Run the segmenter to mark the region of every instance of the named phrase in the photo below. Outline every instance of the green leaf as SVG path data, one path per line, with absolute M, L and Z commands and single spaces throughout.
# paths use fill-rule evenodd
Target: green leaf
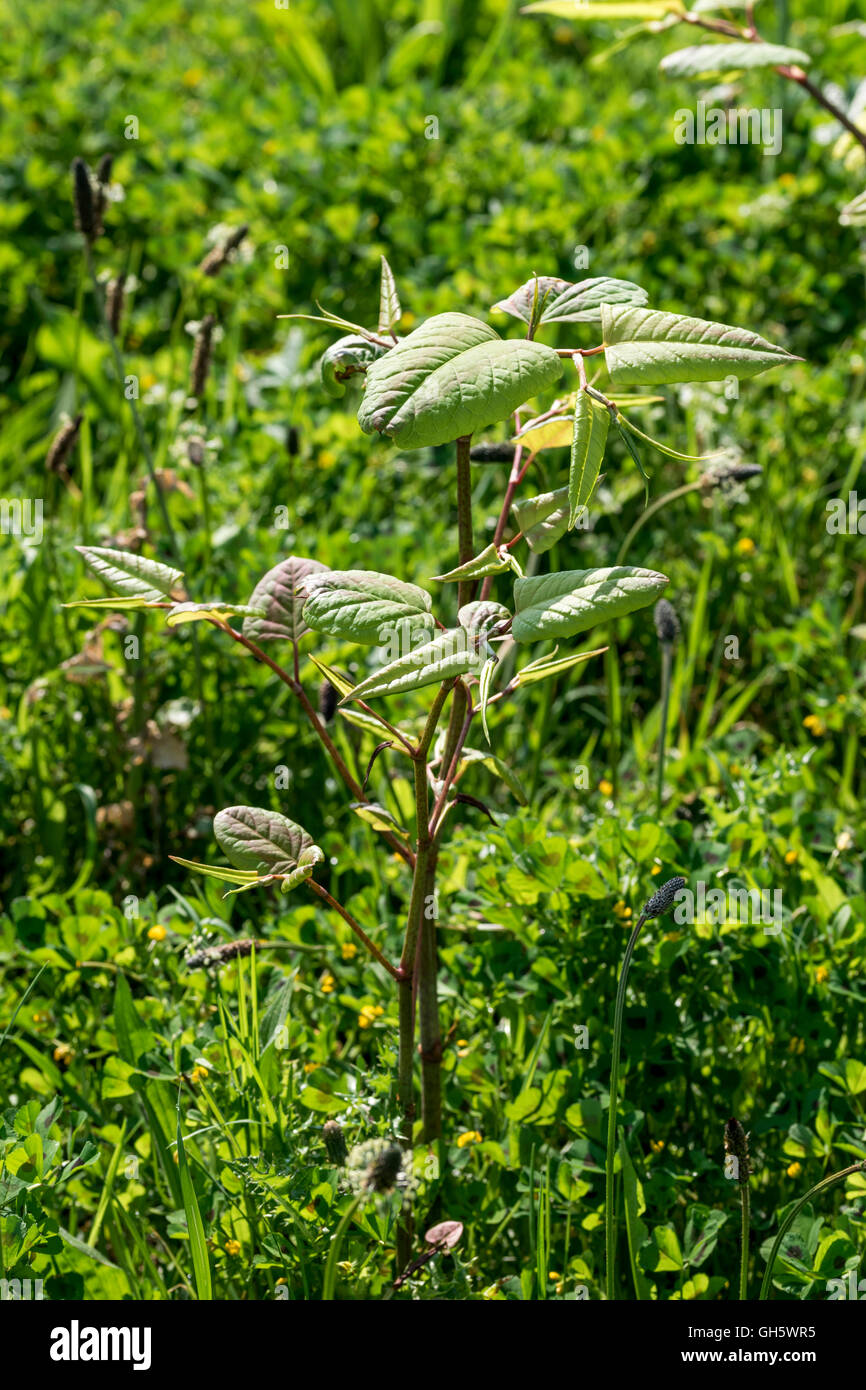
M 681 1270 L 684 1266 L 683 1258 L 676 1232 L 672 1226 L 657 1227 L 652 1231 L 650 1239 L 641 1246 L 638 1259 L 641 1268 L 646 1271 L 662 1273 Z
M 571 283 L 557 277 L 543 276 L 533 276 L 506 299 L 499 301 L 492 306 L 492 310 L 506 313 L 525 322 L 533 330 L 546 318 L 546 307 L 571 288 Z
M 483 730 L 489 746 L 491 741 L 487 721 L 487 709 L 493 677 L 498 663 L 498 658 L 490 656 L 485 663 L 479 679 L 480 710 Z
M 253 871 L 244 871 L 218 866 L 212 866 L 196 861 L 191 861 L 180 856 L 170 855 L 172 861 L 191 870 L 219 880 L 239 885 L 252 886 L 262 881 L 262 877 Z
M 446 444 L 509 417 L 520 405 L 556 380 L 561 373 L 561 361 L 552 349 L 526 340 L 503 340 L 485 323 L 461 313 L 446 313 L 429 319 L 369 368 L 358 419 L 364 432 L 388 434 L 402 448 L 413 449 Z
M 273 640 L 297 641 L 309 630 L 302 617 L 302 611 L 307 598 L 306 590 L 301 587 L 304 580 L 313 574 L 326 572 L 328 567 L 313 559 L 289 555 L 260 579 L 249 599 L 249 608 L 263 610 L 263 616 L 249 616 L 244 620 L 243 635 L 258 644 Z
M 714 451 L 708 454 L 692 456 L 680 452 L 664 444 L 650 436 L 633 424 L 620 411 L 617 417 L 617 423 L 645 442 L 649 444 L 661 453 L 678 461 L 697 462 L 704 462 L 720 456 L 726 452 L 724 449 Z
M 189 1170 L 181 1129 L 180 1114 L 178 1109 L 176 1136 L 179 1174 L 183 1205 L 190 1242 L 196 1291 L 199 1300 L 210 1300 L 212 1296 L 211 1274 L 209 1256 L 202 1218 Z
M 651 478 L 645 468 L 636 445 L 630 434 L 624 427 L 618 415 L 616 421 L 617 430 L 629 454 L 636 466 L 644 482 L 645 489 L 644 506 L 648 505 Z
M 378 645 L 388 642 L 396 633 L 406 630 L 412 634 L 434 629 L 430 595 L 416 586 L 373 571 L 327 571 L 309 576 L 304 582 L 308 597 L 303 609 L 303 620 L 312 628 L 333 637 L 366 645 Z
M 458 582 L 465 579 L 470 579 L 498 573 L 515 568 L 516 562 L 505 546 L 498 546 L 492 542 L 477 556 L 445 574 L 432 577 L 438 582 Z
M 661 594 L 669 582 L 666 576 L 650 570 L 621 566 L 609 568 L 569 571 L 517 580 L 514 587 L 515 611 L 512 632 L 515 641 L 522 642 L 575 635 L 599 622 L 613 620 L 654 602 Z
M 118 1045 L 118 1053 L 125 1062 L 134 1067 L 138 1065 L 139 1057 L 153 1045 L 154 1036 L 139 1017 L 135 1009 L 129 984 L 125 975 L 119 971 L 116 978 L 114 1005 L 114 1022 Z
M 632 282 L 606 277 L 594 277 L 575 284 L 551 277 L 542 277 L 529 280 L 507 299 L 496 303 L 493 308 L 520 318 L 534 329 L 537 324 L 565 322 L 599 323 L 600 319 L 600 306 L 604 303 L 642 306 L 647 303 L 648 295 L 641 287 Z
M 528 804 L 526 793 L 518 776 L 501 759 L 489 752 L 468 747 L 464 747 L 461 753 L 459 767 L 468 766 L 472 764 L 481 764 L 506 784 L 521 806 Z
M 711 43 L 685 47 L 667 55 L 660 62 L 660 70 L 670 77 L 691 77 L 729 73 L 745 69 L 794 65 L 804 67 L 811 62 L 809 55 L 800 50 L 771 43 L 742 41 Z
M 560 18 L 591 21 L 631 18 L 646 20 L 659 20 L 670 14 L 685 14 L 685 7 L 680 0 L 539 0 L 522 8 L 522 13 L 548 14 Z
M 568 488 L 563 487 L 554 491 L 538 495 L 512 504 L 512 511 L 518 525 L 531 549 L 536 553 L 546 553 L 568 530 L 569 513 Z
M 166 616 L 166 625 L 171 628 L 187 623 L 199 621 L 215 621 L 219 623 L 225 623 L 228 617 L 236 615 L 248 615 L 263 616 L 263 610 L 250 605 L 221 603 L 217 601 L 199 603 L 189 602 L 174 605 Z
M 338 692 L 342 696 L 348 695 L 354 688 L 354 683 L 350 680 L 345 675 L 315 656 L 311 656 L 311 660 L 321 673 Z M 382 726 L 377 721 L 373 721 L 378 732 Z
M 691 317 L 640 308 L 602 306 L 602 322 L 606 361 L 613 386 L 640 384 L 722 380 L 730 374 L 744 380 L 779 364 L 802 360 L 755 334 L 740 328 Z
M 159 608 L 166 606 L 163 601 L 148 600 L 141 598 L 130 598 L 105 597 L 97 599 L 85 599 L 63 603 L 63 608 L 82 608 L 109 609 L 113 611 L 127 611 Z
M 386 258 L 382 254 L 381 259 L 381 272 L 380 295 L 378 323 L 378 334 L 383 335 L 391 332 L 402 315 L 402 311 L 396 287 L 394 275 Z
M 607 647 L 556 657 L 558 646 L 550 656 L 537 659 L 520 670 L 513 679 L 515 687 L 523 686 L 547 679 L 586 661 L 607 651 Z
M 858 226 L 866 225 L 866 189 L 842 208 L 838 221 L 843 225 Z
M 298 867 L 311 866 L 324 860 L 324 854 L 304 829 L 281 814 L 267 809 L 244 806 L 234 806 L 219 811 L 214 819 L 214 834 L 230 863 L 237 869 L 263 874 L 289 875 Z
M 464 628 L 457 628 L 440 634 L 429 642 L 394 660 L 355 687 L 348 699 L 367 699 L 375 695 L 388 695 L 408 692 L 470 672 L 479 673 L 484 660 L 475 652 L 471 638 Z
M 386 808 L 374 803 L 362 802 L 354 802 L 350 804 L 350 809 L 362 820 L 376 830 L 382 832 L 393 832 L 408 840 L 409 833 Z
M 323 387 L 328 395 L 337 398 L 345 394 L 345 382 L 356 374 L 364 374 L 370 365 L 388 349 L 356 334 L 341 337 L 327 349 L 320 360 L 320 371 Z
M 183 578 L 183 572 L 156 561 L 138 555 L 117 550 L 84 546 L 76 546 L 87 567 L 113 589 L 126 597 L 147 602 L 157 601 L 171 596 L 171 592 Z
M 597 482 L 604 455 L 610 420 L 610 413 L 607 408 L 592 401 L 585 391 L 581 390 L 578 395 L 574 415 L 574 426 L 571 453 L 568 491 L 569 501 L 568 529 L 572 529 L 587 506 Z

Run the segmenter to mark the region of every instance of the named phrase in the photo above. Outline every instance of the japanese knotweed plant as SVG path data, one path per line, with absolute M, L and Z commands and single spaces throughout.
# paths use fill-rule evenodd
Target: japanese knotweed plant
M 375 331 L 328 314 L 316 319 L 344 332 L 321 360 L 323 385 L 332 394 L 343 395 L 350 377 L 362 380 L 359 427 L 406 452 L 454 444 L 454 471 L 444 470 L 441 495 L 456 496 L 458 564 L 422 586 L 383 570 L 331 569 L 312 557 L 288 556 L 261 578 L 246 603 L 189 600 L 180 570 L 141 555 L 80 546 L 85 564 L 121 596 L 94 600 L 101 607 L 165 610 L 167 626 L 204 621 L 247 650 L 293 692 L 348 790 L 351 807 L 406 864 L 401 954 L 392 954 L 372 924 L 361 924 L 327 891 L 324 855 L 307 830 L 270 808 L 232 806 L 216 814 L 213 831 L 231 867 L 179 863 L 228 882 L 233 893 L 267 884 L 312 893 L 341 917 L 393 982 L 399 998 L 398 1134 L 406 1147 L 414 1140 L 416 1023 L 420 1039 L 423 1140 L 434 1143 L 441 1134 L 440 1081 L 442 1050 L 437 987 L 436 874 L 443 834 L 462 804 L 485 808 L 462 788 L 480 761 L 519 794 L 519 781 L 491 749 L 496 708 L 532 684 L 561 675 L 599 652 L 538 645 L 564 642 L 656 602 L 669 582 L 661 572 L 624 565 L 524 575 L 518 556 L 523 545 L 537 558 L 578 523 L 594 495 L 612 426 L 643 471 L 635 439 L 686 459 L 642 433 L 623 413 L 648 399 L 625 388 L 749 377 L 793 360 L 789 352 L 744 329 L 649 308 L 644 290 L 629 282 L 601 277 L 576 283 L 536 276 L 495 307 L 524 323 L 525 336 L 503 338 L 485 322 L 460 312 L 438 314 L 401 339 L 395 331 L 402 315 L 391 271 L 383 259 L 379 317 Z M 341 641 L 388 654 L 355 684 L 317 655 L 310 658 L 339 697 L 339 715 L 377 739 L 364 776 L 349 767 L 311 701 L 301 677 L 301 649 L 312 633 L 325 644 Z M 513 421 L 509 470 L 493 540 L 476 551 L 472 510 L 472 460 L 501 456 L 503 445 L 472 446 L 473 436 L 502 421 Z M 404 828 L 366 793 L 374 762 L 384 751 L 409 763 L 414 787 L 414 823 Z M 517 497 L 537 451 L 570 442 L 569 474 L 554 492 Z M 565 323 L 591 335 L 588 344 L 556 349 L 535 340 L 546 325 Z M 567 366 L 576 372 L 572 390 L 526 421 L 521 411 L 557 386 Z M 605 395 L 587 376 L 587 362 L 605 370 Z M 531 659 L 523 665 L 502 657 L 529 646 Z
M 830 114 L 842 129 L 832 152 L 849 167 L 860 170 L 866 143 L 866 114 L 861 83 L 850 102 L 839 101 L 840 84 L 822 85 L 805 71 L 813 64 L 809 54 L 790 45 L 767 40 L 759 30 L 754 16 L 759 0 L 695 0 L 691 6 L 684 0 L 559 0 L 538 0 L 523 7 L 523 13 L 591 23 L 599 21 L 634 21 L 618 35 L 610 47 L 592 60 L 600 65 L 642 35 L 679 34 L 683 24 L 688 32 L 703 31 L 710 40 L 678 47 L 660 59 L 660 72 L 668 79 L 692 79 L 705 83 L 763 70 L 791 82 Z M 769 144 L 770 132 L 764 130 L 765 113 L 747 109 L 713 107 L 703 118 L 709 117 L 697 140 L 711 144 L 758 141 Z M 866 226 L 866 189 L 840 209 L 841 225 Z M 677 143 L 692 143 L 696 135 L 692 113 L 685 111 L 683 124 L 676 133 Z M 771 138 L 781 144 L 781 128 Z M 772 24 L 779 22 L 769 5 Z

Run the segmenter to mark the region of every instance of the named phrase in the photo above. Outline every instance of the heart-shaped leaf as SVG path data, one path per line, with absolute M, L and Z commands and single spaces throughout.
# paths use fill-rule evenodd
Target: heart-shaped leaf
M 170 596 L 172 591 L 183 578 L 183 572 L 159 562 L 131 553 L 111 549 L 82 546 L 77 546 L 77 550 L 88 567 L 109 586 L 124 596 L 146 602 L 158 601 Z
M 298 868 L 310 868 L 325 858 L 322 851 L 303 828 L 279 813 L 270 810 L 245 806 L 235 806 L 219 811 L 214 819 L 214 832 L 217 840 L 232 865 L 239 870 L 253 871 L 257 874 L 290 875 Z
M 673 77 L 691 77 L 728 73 L 745 69 L 794 65 L 806 68 L 811 61 L 809 55 L 800 50 L 776 44 L 743 41 L 701 44 L 682 48 L 665 56 L 660 63 L 660 69 L 667 75 Z
M 569 475 L 569 513 L 568 526 L 571 530 L 588 504 L 597 481 L 604 455 L 610 421 L 610 413 L 607 408 L 593 402 L 585 391 L 580 391 L 575 405 L 574 426 Z
M 608 371 L 615 386 L 639 384 L 721 380 L 730 375 L 743 379 L 755 376 L 778 364 L 803 360 L 753 333 L 730 325 L 650 309 L 608 306 L 602 306 L 602 325 Z
M 320 575 L 312 575 L 303 581 L 308 597 L 303 609 L 303 620 L 310 627 L 329 636 L 365 645 L 378 645 L 390 641 L 396 633 L 407 631 L 413 635 L 434 628 L 430 595 L 416 586 L 374 571 L 352 570 L 348 571 L 328 571 Z
M 529 281 L 507 299 L 496 304 L 493 308 L 509 313 L 521 319 L 534 328 L 539 324 L 563 322 L 599 322 L 602 303 L 641 306 L 646 305 L 648 298 L 647 292 L 634 282 L 608 277 L 595 277 L 576 283 L 544 277 Z
M 266 573 L 259 581 L 249 599 L 250 608 L 264 609 L 263 616 L 248 616 L 243 623 L 243 635 L 256 643 L 277 640 L 297 641 L 309 630 L 302 617 L 302 611 L 308 596 L 306 590 L 301 587 L 303 581 L 313 574 L 327 572 L 327 566 L 315 560 L 303 557 L 289 556 Z
M 516 580 L 514 588 L 515 610 L 512 632 L 515 641 L 526 642 L 545 638 L 568 637 L 585 630 L 598 622 L 615 619 L 651 603 L 660 596 L 669 581 L 666 576 L 653 571 L 623 566 L 581 571 L 568 571 Z
M 441 445 L 472 434 L 510 416 L 520 405 L 553 382 L 561 373 L 561 363 L 556 353 L 545 346 L 524 340 L 503 340 L 487 324 L 461 313 L 446 313 L 427 320 L 369 368 L 358 419 L 365 433 L 384 433 L 402 447 L 410 449 Z
M 355 687 L 348 699 L 368 699 L 373 696 L 404 693 L 469 672 L 479 673 L 483 665 L 483 658 L 475 651 L 471 635 L 462 627 L 439 634 L 436 638 L 391 662 Z

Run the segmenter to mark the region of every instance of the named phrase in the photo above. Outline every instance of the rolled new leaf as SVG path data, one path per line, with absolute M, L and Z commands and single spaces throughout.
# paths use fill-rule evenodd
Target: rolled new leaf
M 585 571 L 568 571 L 516 580 L 514 588 L 515 613 L 511 633 L 517 643 L 575 635 L 600 622 L 613 620 L 654 602 L 669 583 L 667 576 L 653 571 L 631 567 L 619 566 Z
M 369 367 L 357 420 L 365 433 L 382 433 L 406 449 L 437 446 L 477 432 L 512 415 L 519 406 L 555 381 L 561 373 L 561 361 L 549 347 L 525 340 L 503 340 L 486 323 L 460 313 L 448 313 L 432 317 Z

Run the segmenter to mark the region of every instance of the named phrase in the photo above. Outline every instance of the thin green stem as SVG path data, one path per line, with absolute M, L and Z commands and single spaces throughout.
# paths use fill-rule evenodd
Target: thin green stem
M 606 1162 L 605 1203 L 606 1298 L 613 1301 L 615 1285 L 616 1216 L 614 1201 L 614 1170 L 618 1101 L 618 1080 L 624 1008 L 628 974 L 635 947 L 647 917 L 642 913 L 634 927 L 627 946 L 620 974 L 615 1005 L 613 1034 Z
M 656 809 L 657 819 L 661 814 L 664 784 L 667 727 L 669 707 L 672 660 L 672 646 L 670 642 L 663 642 L 662 647 L 661 703 L 658 755 L 656 797 Z
M 739 1290 L 739 1301 L 747 1301 L 750 1227 L 750 1195 L 749 1178 L 748 1171 L 740 1181 L 741 1211 L 741 1252 Z
M 373 957 L 398 983 L 402 978 L 399 969 L 391 963 L 347 910 L 325 889 L 312 879 L 307 879 L 307 887 L 329 906 L 339 914 Z
M 866 1161 L 861 1161 L 823 1179 L 813 1186 L 792 1206 L 781 1225 L 773 1244 L 765 1270 L 758 1300 L 765 1300 L 769 1298 L 773 1271 L 776 1259 L 784 1237 L 799 1213 L 809 1200 L 840 1181 L 856 1173 L 866 1171 Z
M 325 1269 L 322 1297 L 322 1301 L 333 1301 L 336 1282 L 338 1258 L 347 1229 L 357 1210 L 361 1200 L 360 1196 L 355 1198 L 344 1214 L 337 1228 L 331 1243 Z
M 471 436 L 462 436 L 457 441 L 457 501 L 458 523 L 458 548 L 459 564 L 463 565 L 473 558 L 473 532 L 471 508 L 471 469 L 470 458 Z M 475 589 L 475 580 L 465 579 L 460 581 L 458 588 L 458 608 L 470 602 Z

